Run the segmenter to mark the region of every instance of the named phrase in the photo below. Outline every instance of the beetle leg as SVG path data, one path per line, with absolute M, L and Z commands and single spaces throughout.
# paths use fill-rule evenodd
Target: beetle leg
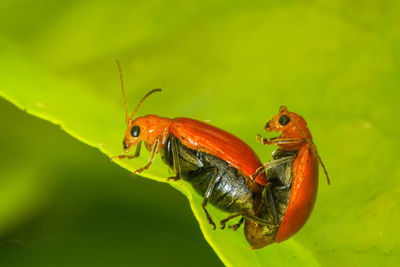
M 242 217 L 237 224 L 231 225 L 228 227 L 230 228 L 234 231 L 235 231 L 242 225 L 244 221 L 244 217 Z
M 141 148 L 141 143 L 143 142 L 139 142 L 136 148 L 135 154 L 133 155 L 126 155 L 124 154 L 111 157 L 110 159 L 112 162 L 115 158 L 122 159 L 124 158 L 131 159 L 139 157 Z
M 195 154 L 188 150 L 183 148 L 182 146 L 177 146 L 179 151 L 178 151 L 181 158 L 190 163 L 198 167 L 198 168 L 202 168 L 203 166 L 203 162 Z
M 271 214 L 273 219 L 273 223 L 276 224 L 278 223 L 278 216 L 274 198 L 272 194 L 271 187 L 271 183 L 269 183 L 263 192 L 263 196 L 264 202 L 268 209 L 270 214 Z
M 221 227 L 221 229 L 224 229 L 227 222 L 232 219 L 242 215 L 243 214 L 235 214 L 230 216 L 229 216 L 226 218 L 220 221 Z M 241 226 L 244 221 L 244 217 L 242 217 L 237 224 L 231 225 L 228 227 L 234 230 L 235 231 Z
M 178 139 L 173 136 L 169 136 L 170 142 L 170 146 L 172 157 L 173 170 L 177 175 L 174 177 L 169 177 L 168 180 L 172 179 L 176 181 L 176 180 L 180 179 L 180 177 L 182 166 L 189 165 L 187 164 L 192 165 L 198 167 L 196 168 L 201 168 L 203 167 L 203 163 L 201 159 L 192 152 L 186 148 L 186 149 L 181 145 L 179 145 L 179 143 Z M 183 161 L 185 164 L 181 163 Z
M 269 145 L 276 144 L 274 145 L 287 144 L 294 145 L 300 143 L 304 141 L 305 140 L 301 138 L 297 139 L 293 139 L 279 138 L 275 138 L 273 139 L 267 139 L 267 141 L 263 144 L 265 145 Z
M 284 177 L 282 177 L 281 184 L 283 184 L 283 186 L 273 188 L 275 189 L 279 192 L 283 192 L 286 191 L 291 190 L 292 184 L 292 163 L 288 163 L 290 164 L 287 164 Z
M 229 216 L 226 218 L 220 221 L 221 229 L 224 229 L 225 227 L 225 225 L 228 221 L 241 215 L 242 214 L 235 214 L 230 216 Z
M 257 138 L 257 142 L 258 141 L 264 145 L 268 145 L 275 144 L 279 145 L 280 144 L 297 144 L 302 142 L 305 141 L 303 138 L 294 139 L 280 138 L 269 138 L 271 139 L 266 138 L 262 138 L 262 137 L 258 135 L 256 138 Z
M 251 180 L 253 181 L 257 179 L 259 175 L 260 175 L 267 169 L 269 169 L 285 163 L 289 162 L 295 159 L 295 156 L 287 156 L 289 157 L 285 157 L 270 161 L 264 164 L 258 168 L 254 174 L 250 176 Z
M 216 227 L 216 226 L 210 215 L 207 210 L 206 207 L 209 199 L 212 194 L 214 188 L 217 180 L 221 177 L 223 173 L 218 173 L 218 172 L 214 167 L 213 171 L 213 175 L 207 188 L 204 198 L 203 197 L 202 207 L 206 214 L 208 220 L 211 225 L 213 225 L 213 228 L 215 231 Z
M 304 139 L 282 139 L 279 138 L 275 139 L 269 140 L 267 144 L 296 144 L 300 143 L 304 141 Z
M 264 138 L 259 134 L 256 135 L 256 140 L 261 143 L 261 144 L 266 145 L 266 144 L 268 141 L 268 139 L 266 138 Z
M 217 229 L 216 228 L 216 226 L 211 216 L 206 208 L 204 204 L 204 201 L 202 204 L 202 207 L 204 211 L 206 214 L 207 220 L 208 218 L 209 224 L 211 224 L 213 226 L 213 230 Z
M 286 191 L 291 190 L 291 184 L 292 186 L 291 182 L 289 185 L 285 185 L 280 187 L 276 187 L 275 189 L 280 192 L 282 192 Z
M 170 177 L 166 180 L 172 180 L 176 181 L 180 179 L 181 167 L 180 168 L 179 158 L 178 149 L 177 145 L 176 140 L 173 136 L 171 139 L 172 161 L 173 163 L 173 167 L 174 173 L 177 175 L 174 177 Z
M 270 221 L 270 220 L 262 218 L 248 214 L 240 214 L 247 219 L 248 219 L 256 223 L 258 223 L 264 225 L 270 225 L 274 223 Z
M 176 178 L 179 179 L 180 179 L 181 167 L 180 169 L 179 158 L 178 149 L 177 145 L 176 140 L 174 137 L 172 140 L 171 146 L 172 145 L 173 163 L 174 171 L 176 174 Z
M 153 145 L 151 151 L 150 157 L 148 163 L 143 167 L 136 170 L 132 173 L 132 176 L 136 174 L 140 173 L 149 168 L 150 166 L 153 162 L 159 146 L 160 140 L 160 136 L 159 136 Z

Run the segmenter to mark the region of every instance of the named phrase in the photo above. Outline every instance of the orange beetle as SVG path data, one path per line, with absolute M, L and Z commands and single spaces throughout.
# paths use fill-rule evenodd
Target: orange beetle
M 265 130 L 269 131 L 282 132 L 279 137 L 268 139 L 257 136 L 257 140 L 265 145 L 270 145 L 275 144 L 279 146 L 278 150 L 274 152 L 274 155 L 293 153 L 298 154 L 292 162 L 286 165 L 290 167 L 289 174 L 285 174 L 285 169 L 279 170 L 278 175 L 283 180 L 285 179 L 290 180 L 286 189 L 289 193 L 287 196 L 286 202 L 282 209 L 277 211 L 279 219 L 276 225 L 265 225 L 257 223 L 253 221 L 246 220 L 245 231 L 246 236 L 253 248 L 260 248 L 273 242 L 280 242 L 285 240 L 300 230 L 311 214 L 316 198 L 318 186 L 318 162 L 322 166 L 326 175 L 328 184 L 331 184 L 326 169 L 319 156 L 316 147 L 312 141 L 312 136 L 304 119 L 296 113 L 289 112 L 285 106 L 281 106 L 279 113 L 272 118 L 265 126 Z M 272 168 L 267 173 L 267 178 L 269 185 L 264 190 L 274 190 L 272 183 L 270 185 L 270 173 L 272 173 Z M 264 167 L 262 167 L 252 176 L 255 177 L 264 171 Z M 268 212 L 264 210 L 257 216 L 265 217 Z M 285 188 L 277 190 L 281 193 Z M 260 207 L 257 209 L 262 210 Z
M 121 86 L 125 108 L 125 118 L 127 127 L 123 142 L 125 153 L 129 152 L 131 148 L 136 146 L 136 151 L 133 156 L 126 154 L 112 157 L 121 159 L 126 158 L 131 159 L 139 156 L 142 142 L 144 143 L 147 150 L 151 153 L 148 163 L 144 166 L 134 171 L 132 175 L 139 173 L 149 168 L 154 160 L 157 153 L 165 154 L 166 146 L 168 138 L 172 135 L 177 141 L 185 147 L 198 152 L 204 152 L 216 157 L 228 163 L 228 165 L 237 169 L 238 173 L 246 177 L 245 182 L 251 191 L 260 191 L 266 184 L 266 179 L 265 172 L 260 173 L 254 181 L 249 178 L 258 169 L 263 166 L 260 160 L 253 150 L 245 143 L 235 136 L 223 130 L 213 126 L 207 123 L 187 118 L 176 118 L 172 119 L 153 115 L 147 115 L 140 117 L 134 118 L 142 102 L 150 95 L 155 92 L 161 91 L 161 89 L 155 89 L 146 94 L 139 102 L 131 116 L 128 114 L 126 98 L 124 91 L 123 81 L 121 68 L 118 62 L 117 63 L 120 72 Z M 173 167 L 176 177 L 169 177 L 176 180 L 180 178 L 179 150 L 175 147 L 172 147 Z M 212 220 L 205 207 L 214 188 L 215 180 L 210 185 L 204 198 L 202 206 L 210 222 L 215 228 L 215 224 Z
M 223 130 L 204 122 L 188 118 L 176 118 L 172 119 L 153 115 L 147 115 L 134 119 L 138 109 L 144 100 L 153 93 L 161 91 L 161 89 L 155 89 L 146 94 L 139 102 L 131 116 L 128 115 L 127 106 L 124 91 L 122 88 L 126 114 L 126 121 L 127 129 L 124 136 L 123 145 L 126 154 L 134 147 L 137 147 L 134 155 L 120 155 L 112 158 L 127 158 L 131 159 L 139 156 L 142 140 L 147 150 L 151 153 L 149 161 L 147 165 L 134 171 L 133 175 L 148 169 L 154 160 L 156 154 L 165 148 L 166 139 L 172 134 L 177 139 L 188 148 L 202 152 L 206 152 L 224 160 L 237 169 L 243 174 L 249 177 L 262 165 L 261 161 L 252 149 L 247 144 L 237 137 Z M 264 171 L 254 181 L 262 186 L 266 185 L 266 177 Z M 121 76 L 121 84 L 123 87 L 122 76 Z

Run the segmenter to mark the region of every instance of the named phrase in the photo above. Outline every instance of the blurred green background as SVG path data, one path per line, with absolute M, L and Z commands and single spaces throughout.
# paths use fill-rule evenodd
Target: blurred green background
M 0 266 L 51 266 L 212 265 L 307 265 L 312 266 L 363 265 L 399 265 L 400 171 L 397 160 L 400 126 L 397 119 L 400 90 L 400 5 L 395 1 L 213 1 L 55 1 L 41 0 L 13 1 L 1 0 L 0 5 L 0 97 L 1 130 L 0 217 Z M 125 125 L 117 71 L 114 61 L 118 57 L 124 69 L 128 101 L 131 111 L 139 98 L 152 88 L 164 88 L 163 92 L 152 97 L 143 104 L 139 115 L 152 113 L 170 117 L 182 116 L 206 120 L 237 135 L 251 145 L 264 161 L 270 160 L 273 147 L 263 147 L 255 142 L 255 134 L 262 133 L 265 122 L 274 115 L 282 104 L 306 118 L 332 180 L 329 188 L 323 175 L 314 212 L 304 228 L 289 241 L 257 251 L 249 250 L 242 231 L 211 231 L 199 206 L 200 198 L 182 182 L 170 184 L 188 197 L 167 185 L 138 177 L 131 178 L 129 172 L 110 162 L 109 156 L 122 153 L 121 143 Z M 158 158 L 150 170 L 142 175 L 164 182 L 168 171 Z M 132 171 L 146 162 L 148 154 L 134 161 L 117 162 Z M 225 217 L 223 213 L 210 209 L 217 218 Z M 36 115 L 55 124 L 51 124 L 26 113 Z
M 179 192 L 168 186 L 139 177 L 131 178 L 127 171 L 110 162 L 109 158 L 97 151 L 65 134 L 59 127 L 29 115 L 0 99 L 0 112 L 7 115 L 7 122 L 3 124 L 0 143 L 2 148 L 1 160 L 0 199 L 0 266 L 96 266 L 171 265 L 184 266 L 189 264 L 197 266 L 212 265 L 222 265 L 202 236 L 197 223 L 191 212 L 186 198 Z

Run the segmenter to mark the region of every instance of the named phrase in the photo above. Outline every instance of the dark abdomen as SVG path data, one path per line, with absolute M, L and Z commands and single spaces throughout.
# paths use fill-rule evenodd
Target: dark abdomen
M 185 146 L 171 134 L 167 140 L 163 156 L 163 161 L 173 169 L 173 161 L 172 150 L 173 142 L 175 142 L 178 151 L 180 172 L 180 178 L 190 183 L 199 195 L 204 197 L 208 187 L 213 177 L 217 175 L 214 188 L 208 202 L 222 210 L 232 213 L 245 213 L 253 208 L 252 193 L 245 182 L 246 177 L 238 173 L 237 169 L 231 166 L 225 161 L 217 157 L 207 153 L 193 150 Z

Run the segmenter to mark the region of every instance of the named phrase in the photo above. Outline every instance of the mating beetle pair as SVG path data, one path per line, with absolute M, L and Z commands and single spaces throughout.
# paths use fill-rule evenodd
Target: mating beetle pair
M 121 69 L 118 63 L 121 76 L 121 87 L 124 99 L 127 128 L 123 142 L 123 146 L 126 153 L 136 146 L 136 152 L 132 155 L 125 154 L 114 157 L 131 159 L 139 156 L 142 141 L 151 154 L 147 164 L 133 173 L 139 173 L 149 168 L 157 153 L 161 153 L 164 162 L 174 171 L 175 175 L 167 180 L 182 179 L 188 181 L 203 198 L 202 207 L 210 224 L 216 229 L 216 225 L 206 207 L 208 202 L 231 215 L 219 223 L 223 229 L 227 221 L 238 216 L 242 217 L 237 224 L 230 227 L 236 230 L 245 221 L 245 237 L 254 249 L 259 248 L 273 242 L 280 242 L 288 238 L 299 230 L 310 215 L 316 197 L 318 177 L 318 161 L 321 162 L 309 131 L 303 118 L 281 106 L 280 112 L 267 123 L 265 129 L 282 133 L 280 137 L 272 139 L 257 138 L 264 145 L 277 144 L 280 148 L 275 154 L 273 160 L 263 165 L 253 150 L 243 141 L 231 134 L 207 123 L 187 118 L 178 118 L 172 119 L 151 115 L 134 118 L 142 102 L 151 94 L 162 90 L 156 89 L 151 91 L 141 99 L 132 115 L 128 114 Z M 267 176 L 264 170 L 268 170 Z

